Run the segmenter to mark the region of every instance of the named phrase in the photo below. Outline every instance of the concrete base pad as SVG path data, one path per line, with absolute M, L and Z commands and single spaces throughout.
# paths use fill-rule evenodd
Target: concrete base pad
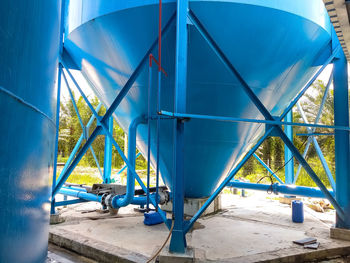
M 303 224 L 293 223 L 291 219 L 291 209 L 289 205 L 282 204 L 272 196 L 264 193 L 255 193 L 245 198 L 236 195 L 222 194 L 222 211 L 216 214 L 200 218 L 195 224 L 193 229 L 187 235 L 187 245 L 193 249 L 194 262 L 242 262 L 246 263 L 259 262 L 304 262 L 320 260 L 339 256 L 350 255 L 350 241 L 331 239 L 329 235 L 329 230 L 335 219 L 335 212 L 318 213 L 304 206 L 305 219 Z M 90 212 L 94 203 L 84 203 L 71 206 L 61 212 L 66 219 L 64 223 L 50 226 L 50 242 L 64 247 L 101 262 L 146 262 L 162 245 L 170 232 L 164 224 L 149 226 L 143 225 L 143 215 L 133 210 L 135 206 L 121 208 L 117 216 Z M 292 241 L 312 236 L 320 242 L 319 250 L 309 250 L 297 245 Z M 166 247 L 160 256 L 167 257 Z M 173 261 L 180 257 L 171 257 Z
M 189 247 L 187 248 L 185 253 L 184 254 L 180 254 L 170 253 L 169 250 L 169 246 L 165 247 L 158 257 L 158 259 L 159 263 L 190 263 L 195 262 L 193 248 Z
M 209 198 L 185 198 L 184 203 L 184 214 L 187 216 L 193 216 L 202 206 L 208 199 Z M 221 195 L 219 195 L 204 212 L 202 215 L 203 216 L 216 213 L 221 210 L 222 206 L 221 205 Z M 161 206 L 162 210 L 166 211 L 167 212 L 172 212 L 173 208 L 172 206 L 172 202 L 168 202 L 167 204 Z
M 66 219 L 59 214 L 51 214 L 50 217 L 50 225 L 59 224 L 64 222 L 65 220 Z
M 332 227 L 330 230 L 330 237 L 334 239 L 344 240 L 346 241 L 350 241 L 350 229 L 345 229 Z

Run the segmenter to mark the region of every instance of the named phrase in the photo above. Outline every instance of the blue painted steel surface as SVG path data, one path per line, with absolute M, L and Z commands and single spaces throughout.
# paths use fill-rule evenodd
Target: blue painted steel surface
M 174 225 L 170 242 L 169 249 L 171 252 L 180 253 L 184 253 L 187 245 L 184 228 L 184 208 L 185 186 L 185 125 L 183 120 L 179 119 L 175 119 L 173 122 L 173 145 L 174 149 L 173 156 L 174 174 L 172 179 L 173 215 Z M 188 83 L 187 79 L 188 73 L 188 38 L 187 15 L 189 4 L 189 0 L 177 0 L 176 16 L 176 38 L 175 71 L 174 111 L 174 113 L 186 113 L 186 102 Z
M 285 183 L 288 184 L 293 184 L 294 180 L 294 161 L 292 152 L 289 149 L 285 144 L 284 151 L 284 157 L 286 165 L 285 166 Z M 284 131 L 289 139 L 292 141 L 293 141 L 293 127 L 291 126 L 285 126 L 284 129 Z M 293 121 L 293 114 L 292 110 L 290 111 L 289 111 L 284 121 L 291 122 Z
M 127 187 L 125 196 L 117 197 L 116 198 L 116 199 L 112 201 L 115 202 L 115 208 L 123 207 L 129 205 L 132 201 L 134 197 L 135 187 L 135 177 L 131 169 L 135 170 L 136 152 L 136 144 L 137 130 L 139 126 L 141 129 L 141 124 L 146 124 L 147 122 L 144 116 L 142 116 L 134 119 L 131 123 L 129 127 L 128 134 L 128 159 L 131 165 L 132 169 L 128 167 L 127 176 Z
M 342 208 L 343 208 L 345 216 L 343 218 L 337 213 L 336 226 L 342 228 L 350 228 L 350 165 L 349 161 L 350 155 L 349 150 L 349 132 L 335 130 L 335 154 L 336 176 L 336 198 Z M 346 59 L 344 54 L 342 51 L 339 58 L 335 60 L 334 65 L 334 125 L 340 125 L 349 126 L 348 80 L 348 68 Z
M 50 203 L 50 188 L 52 180 L 55 138 L 56 100 L 57 92 L 55 78 L 57 78 L 59 43 L 60 0 L 37 0 L 27 1 L 5 0 L 0 2 L 0 110 L 1 114 L 0 133 L 1 137 L 0 156 L 0 197 L 1 201 L 0 210 L 0 262 L 45 262 L 47 252 Z
M 62 187 L 59 192 L 60 194 L 69 196 L 76 197 L 86 200 L 90 201 L 101 202 L 102 198 L 101 194 L 100 196 L 93 194 L 85 192 L 87 191 L 80 190 L 82 191 L 71 189 L 68 187 Z
M 330 24 L 323 8 L 316 14 L 310 6 L 301 1 L 286 1 L 282 4 L 264 3 L 260 1 L 251 1 L 247 4 L 243 4 L 238 1 L 191 1 L 190 7 L 212 35 L 231 61 L 235 63 L 243 76 L 273 115 L 279 115 L 319 67 L 315 63 L 317 55 L 328 46 L 330 38 Z M 66 45 L 68 51 L 88 79 L 94 84 L 96 93 L 102 101 L 109 105 L 157 35 L 157 1 L 128 1 L 116 3 L 97 1 L 85 1 L 79 6 L 71 2 L 69 11 L 73 14 L 77 14 L 79 7 L 82 15 L 80 22 L 70 22 Z M 186 126 L 185 139 L 186 143 L 185 156 L 185 181 L 186 196 L 193 197 L 207 196 L 211 194 L 220 180 L 260 137 L 264 129 L 258 124 L 228 124 L 191 120 Z M 261 116 L 239 87 L 239 83 L 231 77 L 195 29 L 189 26 L 189 65 L 187 99 L 187 111 L 192 113 L 257 118 Z M 125 129 L 133 118 L 141 113 L 147 113 L 147 72 L 143 72 L 117 111 L 119 124 Z M 163 78 L 161 102 L 164 110 L 173 110 L 172 98 L 174 78 L 174 52 L 175 28 L 163 41 L 163 67 L 170 73 L 168 78 Z M 167 184 L 172 186 L 172 131 L 170 122 L 162 121 L 160 149 L 160 171 Z M 147 156 L 147 128 L 143 127 L 138 138 L 138 147 Z M 165 1 L 163 12 L 163 20 L 168 20 L 176 6 L 170 1 Z M 226 30 L 232 32 L 232 39 L 220 31 L 224 22 Z M 198 96 L 210 99 L 210 104 L 197 100 Z M 155 151 L 151 151 L 151 162 L 155 163 Z M 156 149 L 155 136 L 151 149 Z M 238 20 L 244 27 L 235 27 Z M 240 35 L 240 41 L 234 41 L 236 35 Z M 321 1 L 313 1 L 313 4 L 322 5 Z M 220 21 L 214 17 L 220 12 Z M 112 41 L 104 42 L 107 36 Z M 154 124 L 151 128 L 156 135 Z M 259 16 L 259 20 L 250 18 Z M 156 98 L 155 90 L 152 97 Z M 141 32 L 139 24 L 143 25 Z M 248 11 L 250 19 L 246 15 Z
M 190 1 L 189 7 L 205 27 L 230 62 L 235 65 L 243 78 L 274 117 L 280 115 L 314 74 L 321 66 L 318 58 L 320 53 L 330 55 L 331 25 L 322 1 L 314 0 L 307 4 L 302 0 L 274 1 L 253 0 L 249 1 L 217 1 Z M 111 105 L 114 99 L 157 37 L 158 13 L 158 1 L 152 0 L 118 1 L 87 0 L 70 2 L 68 31 L 65 47 L 83 73 L 94 85 L 95 93 L 107 106 Z M 214 122 L 207 120 L 192 120 L 187 123 L 184 136 L 185 146 L 184 150 L 185 196 L 190 197 L 210 196 L 222 179 L 240 160 L 257 141 L 265 131 L 263 125 L 254 123 L 232 123 Z M 224 66 L 194 26 L 190 25 L 188 29 L 189 33 L 188 58 L 188 71 L 186 101 L 188 113 L 256 119 L 262 116 L 244 92 L 240 83 Z M 143 70 L 116 112 L 117 120 L 125 131 L 133 118 L 147 113 L 148 102 L 148 70 Z M 161 98 L 162 110 L 173 111 L 175 64 L 175 26 L 163 40 L 163 55 L 162 66 L 168 73 L 169 77 L 163 77 Z M 160 172 L 166 184 L 172 188 L 173 184 L 173 135 L 172 122 L 164 120 L 161 124 L 160 155 Z M 147 127 L 140 127 L 138 138 L 138 146 L 144 156 L 147 156 Z M 176 6 L 174 1 L 163 1 L 163 20 L 168 21 Z M 151 139 L 151 161 L 155 168 L 156 158 L 156 136 Z M 151 99 L 153 115 L 156 111 L 156 89 L 153 89 Z M 157 72 L 153 72 L 153 87 L 156 87 Z M 156 124 L 151 123 L 151 133 L 156 135 Z M 153 49 L 152 54 L 157 55 L 157 51 Z M 73 15 L 79 16 L 73 20 Z
M 107 135 L 105 138 L 104 158 L 104 162 L 103 181 L 105 183 L 110 183 L 111 181 L 112 160 L 112 143 L 109 137 Z M 110 133 L 113 134 L 113 119 L 111 116 L 108 121 L 108 128 Z

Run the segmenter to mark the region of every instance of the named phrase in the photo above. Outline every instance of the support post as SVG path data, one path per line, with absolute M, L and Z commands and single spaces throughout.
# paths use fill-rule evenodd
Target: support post
M 58 150 L 59 130 L 59 126 L 60 104 L 61 84 L 62 72 L 63 68 L 61 64 L 59 62 L 58 64 L 58 73 L 57 94 L 56 115 L 56 124 L 55 145 L 54 153 L 53 168 L 52 190 L 52 192 L 53 192 L 56 186 L 57 174 L 57 166 Z M 61 3 L 60 27 L 59 42 L 59 54 L 61 55 L 63 52 L 63 41 L 65 17 L 65 0 L 62 0 Z M 51 192 L 51 207 L 50 212 L 51 214 L 55 214 L 55 198 L 53 194 Z
M 112 143 L 110 137 L 106 135 L 105 138 L 104 158 L 104 164 L 103 177 L 103 181 L 105 184 L 109 184 L 111 182 L 111 178 L 112 160 Z M 109 117 L 107 125 L 107 127 L 110 133 L 113 134 L 113 117 Z
M 286 165 L 285 168 L 285 183 L 288 184 L 293 184 L 294 180 L 294 164 L 293 155 L 289 148 L 285 145 L 284 148 L 284 156 Z M 286 126 L 284 127 L 286 135 L 289 139 L 289 140 L 293 141 L 293 127 L 291 126 Z M 293 113 L 291 109 L 287 114 L 285 118 L 285 121 L 289 122 L 293 122 Z
M 169 248 L 170 252 L 179 253 L 184 253 L 187 247 L 184 226 L 184 158 L 184 122 L 180 119 L 174 119 L 174 160 L 173 189 L 173 198 L 174 202 L 173 211 L 174 223 L 172 235 Z M 176 63 L 175 74 L 175 113 L 185 113 L 186 111 L 187 70 L 187 22 L 188 0 L 177 0 L 176 41 L 176 55 L 175 59 Z
M 52 191 L 54 190 L 56 186 L 57 172 L 57 168 L 58 150 L 59 130 L 59 124 L 60 104 L 61 85 L 62 69 L 62 65 L 60 64 L 59 63 L 58 74 L 57 96 L 56 115 L 56 125 L 55 144 L 54 154 L 53 169 L 52 189 Z M 52 215 L 55 214 L 55 198 L 56 197 L 52 196 L 51 203 L 51 208 L 50 212 Z
M 336 199 L 343 209 L 345 215 L 344 220 L 339 217 L 338 212 L 336 219 L 336 227 L 350 229 L 350 174 L 349 151 L 349 131 L 335 130 L 335 155 L 336 177 Z M 347 62 L 344 53 L 341 51 L 339 58 L 334 61 L 334 124 L 337 125 L 349 126 L 349 115 L 348 92 L 348 81 Z

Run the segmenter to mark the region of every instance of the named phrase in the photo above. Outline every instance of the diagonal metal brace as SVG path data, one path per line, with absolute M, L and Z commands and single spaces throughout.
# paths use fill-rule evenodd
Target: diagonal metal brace
M 238 80 L 241 84 L 244 90 L 251 100 L 266 119 L 273 121 L 274 119 L 273 117 L 254 93 L 239 73 L 231 63 L 203 26 L 198 19 L 190 9 L 188 15 L 191 21 L 219 58 L 223 63 L 229 70 Z M 345 217 L 344 211 L 333 196 L 329 192 L 325 186 L 294 145 L 285 134 L 282 129 L 280 125 L 275 125 L 275 129 L 280 137 L 291 151 L 295 157 L 303 166 L 313 180 L 316 184 L 321 190 L 336 209 L 340 217 L 343 218 Z M 285 117 L 282 115 L 280 121 Z
M 99 124 L 92 133 L 76 157 L 69 166 L 59 182 L 57 184 L 51 196 L 55 196 L 63 185 L 75 167 L 79 162 L 89 148 L 91 144 L 100 133 L 103 129 L 107 136 L 111 138 L 113 144 L 116 148 L 123 159 L 128 166 L 135 177 L 140 183 L 137 173 L 135 172 L 117 143 L 115 141 L 112 135 L 111 135 L 106 127 L 106 123 L 109 117 L 113 114 L 115 110 L 126 95 L 130 89 L 140 73 L 148 59 L 149 55 L 158 43 L 158 38 L 152 45 L 143 58 L 125 85 L 121 90 L 112 104 L 108 109 L 105 115 L 101 118 L 96 112 L 80 88 L 78 84 L 70 73 L 69 70 L 64 61 L 63 62 L 61 58 L 61 63 L 65 68 L 83 97 L 86 102 L 97 119 Z M 175 17 L 175 13 L 169 20 L 163 30 L 165 35 L 168 31 Z

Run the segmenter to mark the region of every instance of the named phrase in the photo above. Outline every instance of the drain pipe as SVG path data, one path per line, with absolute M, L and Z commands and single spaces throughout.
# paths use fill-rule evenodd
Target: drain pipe
M 136 141 L 137 129 L 138 125 L 143 124 L 147 124 L 147 119 L 143 116 L 139 116 L 133 120 L 129 126 L 128 139 L 128 159 L 133 169 L 135 169 L 136 151 Z M 124 207 L 132 203 L 134 199 L 135 185 L 135 177 L 128 166 L 127 177 L 127 185 L 126 194 L 122 196 L 114 196 L 111 201 L 111 206 L 116 209 L 121 208 L 119 207 Z

